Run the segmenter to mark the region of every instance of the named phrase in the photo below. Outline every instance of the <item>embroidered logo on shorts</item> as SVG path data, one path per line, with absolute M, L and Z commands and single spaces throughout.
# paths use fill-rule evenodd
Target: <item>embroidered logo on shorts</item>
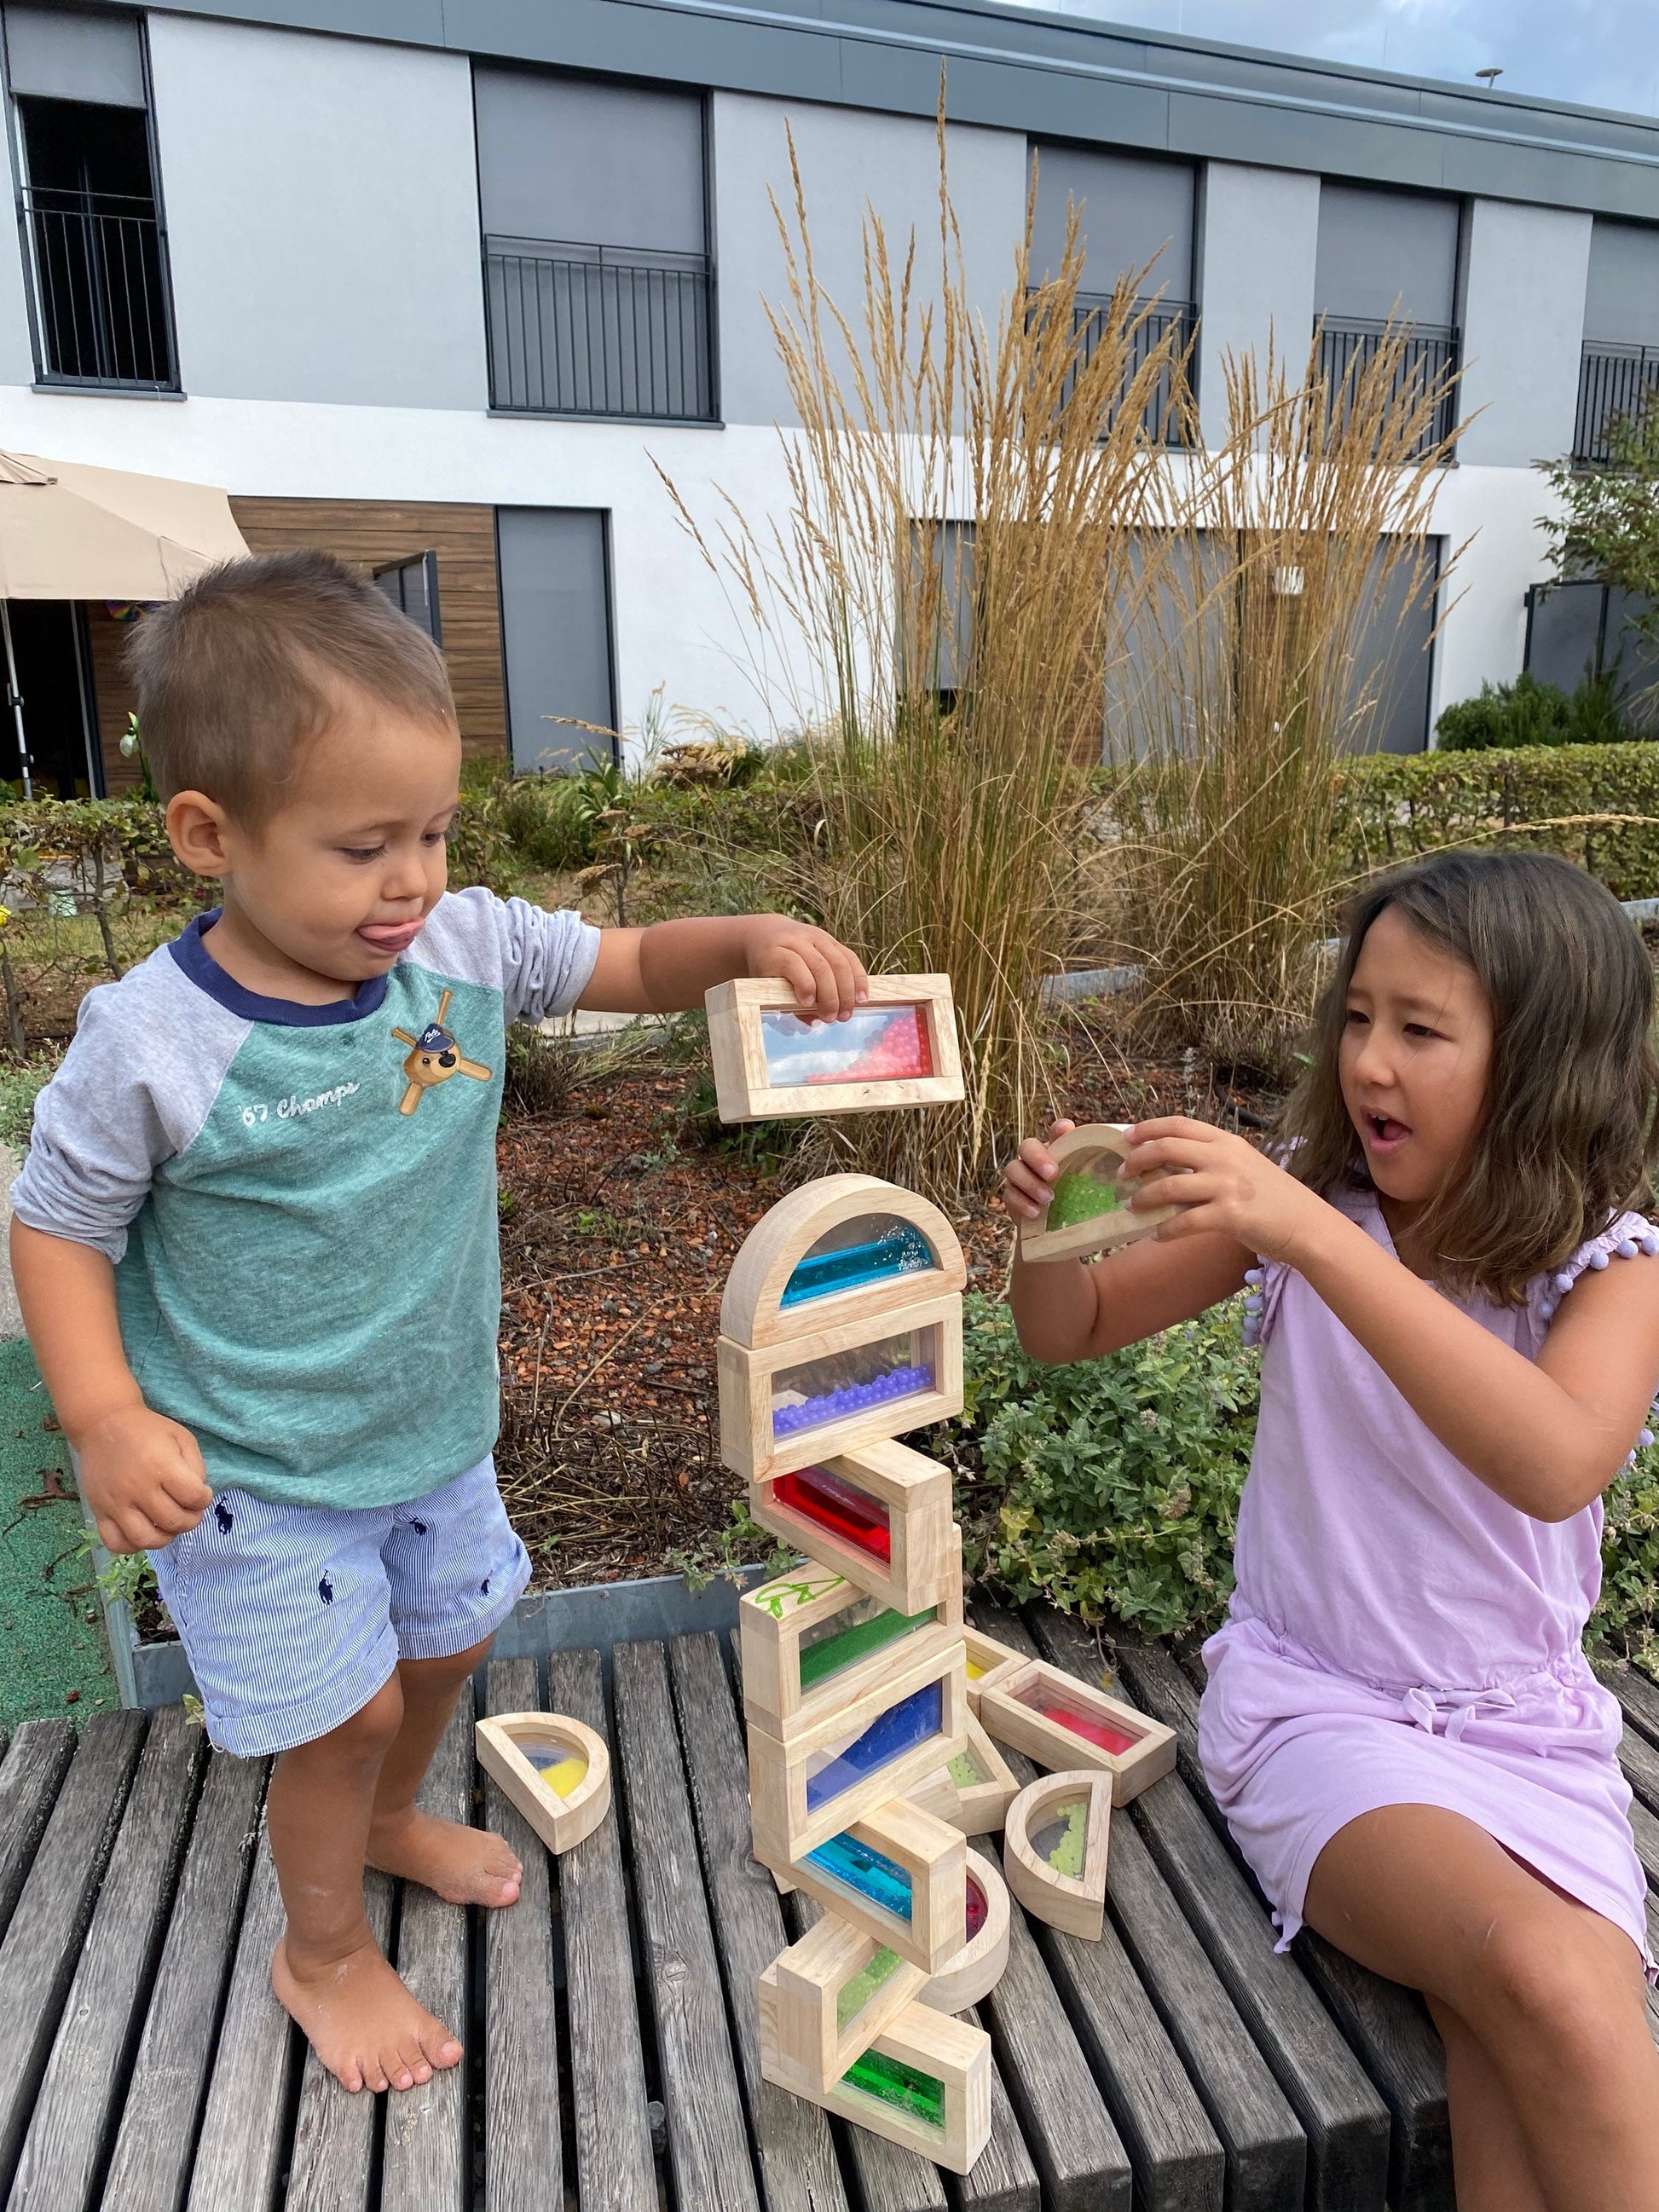
M 454 1036 L 444 1024 L 453 993 L 446 988 L 441 997 L 435 1018 L 423 1028 L 417 1038 L 396 1027 L 391 1034 L 410 1049 L 402 1065 L 408 1083 L 398 1109 L 404 1115 L 414 1114 L 426 1091 L 460 1074 L 482 1082 L 490 1081 L 492 1071 L 461 1054 Z

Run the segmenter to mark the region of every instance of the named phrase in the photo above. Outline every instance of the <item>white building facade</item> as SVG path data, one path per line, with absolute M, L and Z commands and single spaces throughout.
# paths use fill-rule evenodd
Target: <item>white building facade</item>
M 788 399 L 765 319 L 783 274 L 769 194 L 789 194 L 787 125 L 799 149 L 817 263 L 833 295 L 857 307 L 866 202 L 896 241 L 937 234 L 934 112 L 945 70 L 951 179 L 971 288 L 990 317 L 1011 286 L 1035 158 L 1039 259 L 1081 204 L 1091 294 L 1150 260 L 1161 310 L 1194 326 L 1200 410 L 1213 433 L 1229 350 L 1362 346 L 1397 309 L 1430 358 L 1456 362 L 1465 432 L 1436 502 L 1436 534 L 1464 551 L 1438 637 L 1403 670 L 1379 734 L 1393 749 L 1420 749 L 1441 707 L 1523 666 L 1530 588 L 1547 574 L 1539 459 L 1595 455 L 1606 414 L 1659 380 L 1659 123 L 954 0 L 278 0 L 130 8 L 5 5 L 5 102 L 17 222 L 0 227 L 0 447 L 222 484 L 252 545 L 320 544 L 363 562 L 441 637 L 470 746 L 551 768 L 587 744 L 574 725 L 637 722 L 651 696 L 764 732 L 738 614 L 675 520 L 658 467 L 705 516 L 726 492 L 754 520 L 780 505 Z M 50 782 L 115 788 L 125 777 L 119 610 L 69 607 L 30 617 L 24 674 Z

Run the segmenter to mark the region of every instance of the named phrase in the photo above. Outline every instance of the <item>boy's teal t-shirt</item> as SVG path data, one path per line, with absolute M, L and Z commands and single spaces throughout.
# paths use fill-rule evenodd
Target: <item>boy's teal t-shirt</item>
M 568 1010 L 587 982 L 599 936 L 575 914 L 547 912 L 475 890 L 444 896 L 408 953 L 346 1003 L 309 1008 L 246 992 L 212 962 L 198 922 L 121 981 L 88 994 L 70 1051 L 38 1102 L 30 1152 L 11 1194 L 17 1217 L 33 1228 L 102 1249 L 114 1262 L 122 1340 L 146 1402 L 196 1434 L 214 1487 L 237 1486 L 265 1498 L 336 1508 L 378 1507 L 422 1497 L 487 1455 L 497 1435 L 500 1291 L 495 1150 L 507 1024 Z

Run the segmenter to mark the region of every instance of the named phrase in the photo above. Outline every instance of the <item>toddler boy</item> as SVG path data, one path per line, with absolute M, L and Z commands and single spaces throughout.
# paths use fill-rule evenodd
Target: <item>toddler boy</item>
M 240 1757 L 275 1754 L 267 1825 L 289 1921 L 271 1966 L 276 1993 L 346 2088 L 408 2088 L 460 2059 L 460 2044 L 402 1984 L 375 1945 L 362 1910 L 364 1866 L 420 1881 L 453 1902 L 502 1907 L 518 1897 L 520 1865 L 501 1839 L 417 1811 L 415 1796 L 459 1692 L 531 1573 L 494 1481 L 500 1288 L 494 1155 L 507 1026 L 580 1006 L 632 1012 L 695 1007 L 713 983 L 744 974 L 786 980 L 802 1013 L 844 1018 L 864 993 L 860 963 L 825 933 L 775 915 L 599 932 L 574 915 L 446 888 L 446 834 L 457 806 L 461 744 L 440 653 L 374 587 L 320 553 L 240 561 L 205 575 L 135 633 L 139 723 L 178 860 L 221 886 L 222 901 L 118 982 L 89 993 L 64 1065 L 40 1097 L 28 1159 L 14 1188 L 13 1263 L 26 1322 L 103 1542 L 115 1553 L 148 1549 L 196 1675 L 213 1742 Z

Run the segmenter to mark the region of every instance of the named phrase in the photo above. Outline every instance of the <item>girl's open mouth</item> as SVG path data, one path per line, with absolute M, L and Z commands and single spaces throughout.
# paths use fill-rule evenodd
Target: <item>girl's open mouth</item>
M 1385 1154 L 1395 1149 L 1412 1134 L 1409 1126 L 1385 1115 L 1367 1113 L 1364 1117 L 1363 1133 L 1368 1149 L 1374 1153 Z

